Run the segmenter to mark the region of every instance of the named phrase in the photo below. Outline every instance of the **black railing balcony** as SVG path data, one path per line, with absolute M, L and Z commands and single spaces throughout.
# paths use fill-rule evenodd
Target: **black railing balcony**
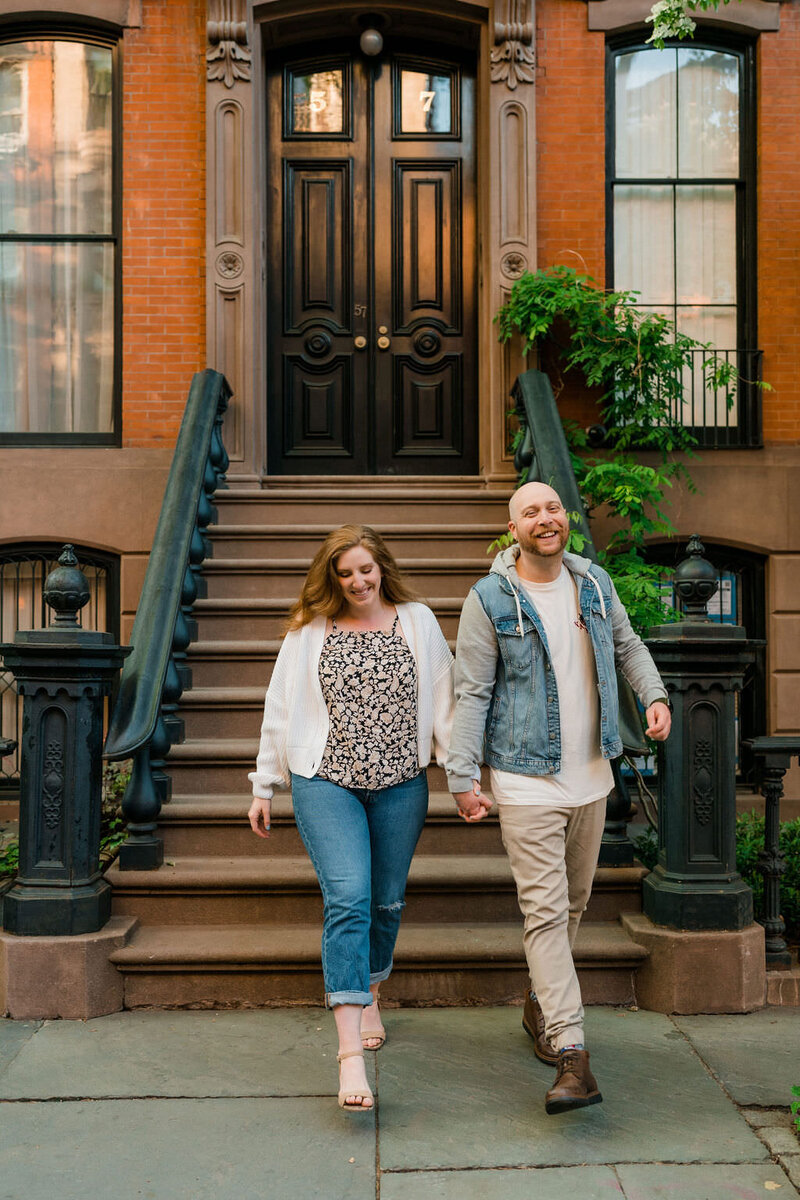
M 749 448 L 762 446 L 761 387 L 762 350 L 749 349 L 708 351 L 700 349 L 691 352 L 693 363 L 683 371 L 683 400 L 672 413 L 675 421 L 691 430 L 702 449 Z M 719 363 L 734 365 L 739 377 L 733 385 L 716 385 L 713 376 Z

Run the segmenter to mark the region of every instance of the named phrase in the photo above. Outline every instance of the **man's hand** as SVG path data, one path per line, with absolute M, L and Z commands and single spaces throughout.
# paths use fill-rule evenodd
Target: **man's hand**
M 646 735 L 657 741 L 665 741 L 671 730 L 671 713 L 666 704 L 661 701 L 657 701 L 648 707 L 645 714 L 647 722 Z
M 459 792 L 453 794 L 459 813 L 465 821 L 478 821 L 485 817 L 492 806 L 492 802 L 481 793 L 480 781 L 475 780 L 472 791 Z

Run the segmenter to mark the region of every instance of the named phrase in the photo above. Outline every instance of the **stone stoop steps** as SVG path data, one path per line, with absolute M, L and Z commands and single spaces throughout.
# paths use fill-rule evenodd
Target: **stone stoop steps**
M 448 639 L 454 639 L 462 601 L 470 585 L 488 569 L 487 544 L 505 528 L 507 494 L 468 480 L 436 485 L 428 480 L 386 484 L 298 485 L 235 489 L 217 493 L 219 523 L 210 530 L 215 555 L 204 566 L 209 595 L 195 604 L 200 638 L 188 650 L 194 685 L 180 700 L 187 737 L 168 754 L 173 796 L 159 818 L 165 846 L 165 866 L 154 872 L 109 871 L 115 915 L 136 915 L 139 923 L 130 943 L 111 957 L 125 977 L 125 1007 L 240 1007 L 321 1001 L 323 990 L 320 962 L 321 898 L 313 870 L 295 828 L 288 793 L 275 795 L 270 841 L 256 840 L 245 817 L 250 800 L 247 776 L 255 761 L 265 688 L 280 644 L 282 624 L 315 550 L 329 529 L 344 522 L 371 523 L 382 533 L 417 592 L 431 604 Z M 394 972 L 384 989 L 386 1000 L 409 1004 L 494 1003 L 522 998 L 526 983 L 520 914 L 495 814 L 475 827 L 457 817 L 440 767 L 429 768 L 431 794 L 428 817 L 410 873 Z M 647 955 L 621 928 L 619 913 L 640 910 L 642 869 L 598 869 L 593 894 L 574 951 L 586 1002 L 624 1003 L 635 1000 L 635 970 Z

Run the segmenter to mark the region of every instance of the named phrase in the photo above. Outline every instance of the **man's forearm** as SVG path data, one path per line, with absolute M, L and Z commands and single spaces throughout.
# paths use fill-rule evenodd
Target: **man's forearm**
M 475 593 L 471 591 L 465 602 L 459 626 L 454 680 L 456 704 L 447 763 L 448 786 L 451 792 L 463 792 L 471 789 L 474 779 L 479 777 L 486 717 L 494 688 L 497 660 L 497 643 L 494 628 Z

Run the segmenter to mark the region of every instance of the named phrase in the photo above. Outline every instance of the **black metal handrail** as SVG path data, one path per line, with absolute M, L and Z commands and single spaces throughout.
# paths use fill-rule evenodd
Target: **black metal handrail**
M 221 437 L 221 423 L 232 391 L 223 375 L 208 369 L 193 376 L 130 639 L 133 649 L 123 669 L 103 754 L 109 760 L 133 759 L 133 771 L 121 805 L 128 822 L 128 839 L 121 849 L 119 862 L 122 869 L 152 869 L 163 862 L 163 846 L 155 823 L 162 803 L 169 798 L 169 780 L 161 768 L 169 746 L 183 739 L 183 724 L 176 714 L 178 700 L 192 678 L 185 664 L 186 649 L 197 633 L 190 611 L 203 586 L 197 575 L 211 548 L 204 532 L 216 516 L 211 497 L 224 478 L 229 461 Z

